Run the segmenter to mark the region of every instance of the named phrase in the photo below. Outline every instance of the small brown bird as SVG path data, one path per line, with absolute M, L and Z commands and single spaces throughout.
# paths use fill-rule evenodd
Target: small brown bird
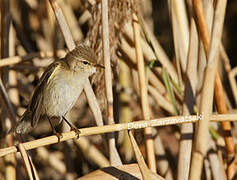
M 57 133 L 53 125 L 52 120 L 56 119 L 60 122 L 64 119 L 67 124 L 71 127 L 71 130 L 73 130 L 79 135 L 79 130 L 75 126 L 65 119 L 65 115 L 74 105 L 76 101 L 80 95 L 83 89 L 84 85 L 86 81 L 89 76 L 96 72 L 96 67 L 104 67 L 96 63 L 96 55 L 92 49 L 80 43 L 75 49 L 68 53 L 65 57 L 54 62 L 47 68 L 41 77 L 30 102 L 27 109 L 15 126 L 11 131 L 19 134 L 23 134 L 27 133 L 37 126 L 37 124 L 41 118 L 47 118 L 49 121 L 52 128 L 54 134 L 59 138 L 61 137 L 61 133 Z

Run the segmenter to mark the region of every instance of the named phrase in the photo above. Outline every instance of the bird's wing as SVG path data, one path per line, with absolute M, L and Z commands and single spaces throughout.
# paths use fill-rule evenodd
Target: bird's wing
M 42 92 L 45 88 L 52 74 L 54 74 L 54 71 L 61 65 L 67 65 L 65 61 L 64 60 L 60 60 L 52 63 L 45 71 L 41 77 L 37 86 L 33 94 L 29 107 L 28 111 L 32 112 L 32 119 L 31 123 L 32 127 L 35 127 L 37 124 L 39 120 L 41 115 L 42 115 L 42 98 L 43 100 Z

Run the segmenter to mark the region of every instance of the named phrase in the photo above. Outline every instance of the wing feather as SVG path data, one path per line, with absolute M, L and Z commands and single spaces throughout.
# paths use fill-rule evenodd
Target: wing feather
M 32 127 L 35 127 L 37 124 L 39 120 L 41 115 L 42 115 L 42 98 L 43 100 L 42 92 L 47 84 L 49 79 L 56 69 L 58 67 L 61 65 L 67 65 L 67 63 L 62 59 L 57 61 L 56 61 L 51 64 L 45 71 L 41 77 L 39 82 L 33 94 L 31 101 L 29 105 L 29 111 L 32 112 L 32 119 L 31 123 Z

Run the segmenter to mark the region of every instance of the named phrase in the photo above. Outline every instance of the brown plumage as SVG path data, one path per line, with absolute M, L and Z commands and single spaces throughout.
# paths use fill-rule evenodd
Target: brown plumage
M 57 118 L 60 122 L 63 118 L 75 131 L 75 126 L 69 123 L 64 117 L 67 112 L 72 108 L 83 89 L 86 79 L 92 74 L 96 71 L 96 67 L 103 67 L 96 63 L 96 56 L 92 49 L 84 45 L 80 44 L 73 50 L 67 54 L 65 58 L 60 59 L 52 63 L 45 71 L 41 77 L 39 82 L 36 87 L 28 107 L 27 109 L 15 126 L 11 131 L 20 134 L 28 133 L 30 131 L 35 128 L 39 121 L 43 117 L 47 117 L 49 120 L 55 134 L 57 134 L 51 122 L 51 118 Z

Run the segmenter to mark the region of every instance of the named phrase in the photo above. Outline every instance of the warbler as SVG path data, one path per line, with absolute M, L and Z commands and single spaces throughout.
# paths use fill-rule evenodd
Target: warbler
M 59 124 L 63 119 L 71 128 L 71 130 L 75 131 L 79 137 L 79 130 L 64 117 L 66 114 L 74 105 L 81 93 L 88 77 L 96 72 L 97 67 L 103 68 L 103 66 L 96 63 L 97 58 L 93 50 L 89 47 L 80 43 L 76 48 L 68 53 L 64 58 L 57 60 L 50 65 L 45 71 L 41 77 L 38 84 L 35 89 L 28 107 L 20 119 L 16 124 L 9 132 L 14 132 L 17 134 L 24 134 L 29 132 L 36 127 L 40 119 L 47 118 L 49 121 L 54 134 L 59 138 L 61 138 L 61 134 L 57 132 L 52 122 L 52 121 L 58 120 Z

